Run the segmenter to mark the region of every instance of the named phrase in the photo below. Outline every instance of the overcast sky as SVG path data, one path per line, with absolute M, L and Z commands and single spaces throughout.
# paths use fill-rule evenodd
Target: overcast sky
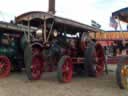
M 113 30 L 111 29 L 113 28 L 109 27 L 109 19 L 111 15 L 111 13 L 117 10 L 128 6 L 128 0 L 56 0 L 56 15 L 59 16 L 64 17 L 81 22 L 86 24 L 91 25 L 91 20 L 94 20 L 98 22 L 102 26 L 101 28 L 105 30 Z M 0 3 L 0 20 L 7 21 L 11 21 L 9 20 L 14 19 L 14 17 L 26 12 L 31 11 L 47 11 L 48 9 L 48 0 L 1 0 Z M 124 25 L 123 26 L 124 31 L 126 29 Z

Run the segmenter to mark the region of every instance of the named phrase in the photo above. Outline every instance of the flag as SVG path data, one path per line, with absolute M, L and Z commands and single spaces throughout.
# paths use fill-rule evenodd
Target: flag
M 91 26 L 95 27 L 96 28 L 101 28 L 101 25 L 96 22 L 97 21 L 91 20 Z
M 116 18 L 110 17 L 110 27 L 115 28 L 113 29 L 117 30 L 118 24 L 116 20 L 114 19 Z

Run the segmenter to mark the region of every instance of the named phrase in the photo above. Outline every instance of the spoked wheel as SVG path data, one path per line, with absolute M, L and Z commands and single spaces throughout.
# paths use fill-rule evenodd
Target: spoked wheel
M 37 47 L 33 47 L 30 45 L 29 45 L 25 48 L 24 55 L 24 59 L 26 67 L 26 72 L 29 79 L 30 80 L 39 80 L 43 71 L 43 67 L 44 63 L 41 53 L 41 48 Z
M 70 82 L 72 79 L 73 71 L 73 67 L 71 58 L 68 56 L 63 56 L 58 63 L 58 71 L 57 69 L 58 73 L 57 71 L 58 75 L 58 80 L 65 83 Z
M 88 76 L 93 76 L 98 77 L 102 75 L 104 70 L 105 60 L 104 52 L 102 46 L 99 44 L 94 45 L 92 44 L 93 45 L 89 45 L 85 51 L 85 69 L 87 72 Z
M 96 64 L 96 77 L 98 77 L 102 75 L 104 71 L 105 63 L 105 58 L 104 51 L 101 45 L 100 44 L 96 44 L 95 50 L 96 48 L 95 55 L 96 60 L 95 58 Z
M 116 76 L 117 82 L 120 88 L 123 89 L 128 89 L 128 56 L 124 57 L 122 57 L 121 60 L 120 59 L 118 66 L 117 64 Z
M 43 71 L 43 63 L 44 65 L 43 60 L 41 54 L 40 55 L 41 50 L 37 48 L 33 48 L 33 52 L 32 50 L 33 54 L 32 61 L 31 69 L 32 73 L 32 78 L 35 80 L 39 80 Z
M 2 78 L 6 77 L 10 74 L 11 68 L 11 63 L 8 57 L 4 56 L 0 56 L 0 78 Z

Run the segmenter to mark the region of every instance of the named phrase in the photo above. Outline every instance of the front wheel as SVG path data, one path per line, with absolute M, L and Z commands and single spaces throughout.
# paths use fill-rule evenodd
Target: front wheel
M 126 57 L 122 57 L 120 60 L 118 66 L 117 64 L 116 74 L 116 78 L 118 86 L 122 89 L 128 89 L 128 56 L 124 56 Z
M 43 63 L 44 65 L 43 59 L 41 53 L 41 49 L 38 47 L 34 47 L 30 45 L 32 44 L 28 44 L 25 49 L 24 52 L 24 60 L 26 71 L 27 76 L 29 80 L 39 80 L 43 71 Z
M 73 70 L 73 66 L 71 58 L 68 56 L 65 56 L 61 57 L 61 58 L 58 63 L 58 70 L 57 71 L 58 75 L 57 73 L 58 77 L 58 80 L 65 83 L 70 82 L 72 80 Z

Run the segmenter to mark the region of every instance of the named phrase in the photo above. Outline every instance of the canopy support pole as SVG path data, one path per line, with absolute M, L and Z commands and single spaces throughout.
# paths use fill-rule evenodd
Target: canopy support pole
M 125 42 L 125 34 L 123 32 L 122 27 L 118 16 L 117 18 L 119 25 L 121 34 L 122 32 L 122 38 L 124 44 Z
M 51 26 L 47 39 L 47 43 L 49 41 L 50 35 L 51 35 L 54 23 L 54 21 L 53 21 Z
M 27 38 L 28 36 L 27 42 L 30 42 L 30 20 L 28 20 L 28 35 Z
M 44 15 L 44 31 L 43 29 L 44 35 L 44 43 L 46 43 L 46 20 Z

